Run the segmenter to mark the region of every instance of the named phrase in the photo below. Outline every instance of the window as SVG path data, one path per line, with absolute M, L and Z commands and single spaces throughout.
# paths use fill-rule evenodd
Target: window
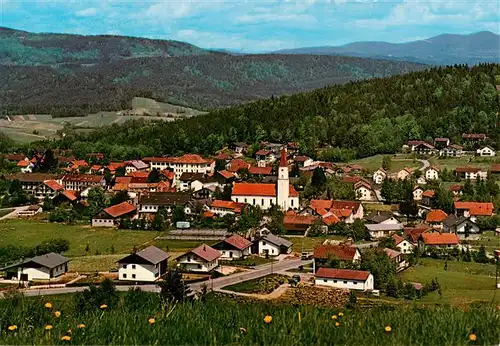
M 157 265 L 156 263 L 155 268 L 158 268 L 158 264 Z
M 136 275 L 134 274 L 132 274 L 132 278 L 135 279 L 136 277 Z
M 155 272 L 155 277 L 158 277 L 159 275 L 158 271 L 156 274 Z
M 198 264 L 197 267 L 199 269 L 201 269 L 202 268 L 201 264 Z
M 329 280 L 325 279 L 324 278 L 323 282 L 327 282 Z
M 337 280 L 332 281 L 335 283 L 337 283 Z
M 343 281 L 344 284 L 347 284 L 347 281 Z
M 132 266 L 132 269 L 136 269 L 136 265 L 134 263 Z
M 354 283 L 352 284 L 357 285 L 357 282 L 355 281 L 352 282 Z
M 187 260 L 188 262 L 191 261 L 191 256 L 187 256 Z
M 292 208 L 294 205 L 294 201 L 292 198 L 291 203 Z
M 123 274 L 122 276 L 123 278 L 127 278 L 127 274 Z
M 265 246 L 266 244 L 265 240 L 264 242 L 263 240 L 262 245 Z
M 229 253 L 229 257 L 232 258 L 233 258 L 233 253 L 231 250 Z
M 252 205 L 256 205 L 256 200 L 254 197 Z
M 124 263 L 122 266 L 123 269 L 126 269 L 127 267 L 126 263 L 125 265 Z

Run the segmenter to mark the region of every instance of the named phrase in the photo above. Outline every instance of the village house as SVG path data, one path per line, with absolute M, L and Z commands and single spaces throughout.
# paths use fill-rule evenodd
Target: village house
M 422 200 L 422 195 L 424 191 L 423 190 L 420 186 L 415 186 L 412 193 L 413 193 L 413 198 L 415 201 L 419 201 Z
M 180 157 L 147 157 L 142 160 L 150 165 L 150 170 L 156 169 L 161 170 L 170 169 L 174 172 L 176 181 L 180 178 L 183 173 L 200 173 L 204 174 L 213 173 L 215 166 L 215 160 L 207 160 L 196 154 L 186 154 Z
M 24 281 L 43 280 L 48 280 L 59 277 L 67 272 L 69 259 L 59 254 L 58 254 L 52 252 L 47 254 L 25 259 L 0 269 L 0 270 L 4 272 L 4 278 L 10 280 Z
M 316 272 L 316 268 L 318 268 L 326 264 L 330 260 L 335 260 L 339 261 L 339 264 L 342 265 L 342 263 L 350 263 L 352 264 L 361 261 L 361 254 L 359 250 L 353 246 L 341 245 L 322 245 L 315 248 L 313 255 L 313 272 Z
M 157 212 L 160 208 L 164 208 L 167 213 L 170 214 L 176 206 L 182 207 L 185 214 L 191 214 L 194 209 L 190 202 L 191 198 L 189 194 L 180 192 L 153 192 L 149 193 L 141 193 L 139 197 L 139 214 L 153 214 Z
M 387 255 L 392 263 L 394 263 L 396 269 L 396 273 L 397 273 L 407 268 L 409 265 L 402 253 L 398 251 L 392 249 L 386 248 L 385 247 L 382 251 Z
M 32 173 L 33 169 L 35 166 L 35 164 L 27 159 L 27 158 L 24 159 L 19 161 L 16 165 L 20 170 L 22 173 Z
M 436 210 L 431 210 L 426 216 L 425 222 L 430 225 L 435 229 L 439 230 L 443 228 L 443 222 L 448 216 L 443 210 L 439 209 L 434 209 Z
M 300 168 L 305 167 L 307 167 L 313 165 L 314 162 L 315 161 L 310 158 L 306 156 L 295 156 L 293 159 L 294 162 L 296 166 Z
M 386 171 L 382 168 L 380 168 L 374 172 L 373 175 L 373 179 L 374 183 L 378 185 L 382 184 L 383 180 L 386 179 L 387 175 Z
M 496 153 L 494 149 L 490 146 L 485 146 L 477 150 L 476 153 L 478 156 L 487 157 L 492 157 L 496 155 Z
M 259 150 L 255 153 L 257 162 L 262 161 L 266 163 L 270 163 L 275 161 L 277 159 L 276 158 L 273 152 L 269 150 L 264 149 L 260 149 L 262 150 Z
M 362 219 L 364 215 L 364 209 L 361 203 L 354 201 L 332 200 L 316 200 L 311 200 L 308 208 L 306 208 L 306 211 L 311 214 L 315 214 L 321 216 L 331 213 L 339 218 L 341 222 L 349 223 L 353 223 L 357 219 Z
M 353 185 L 356 196 L 356 199 L 362 201 L 376 201 L 378 200 L 377 195 L 371 184 L 366 181 L 362 179 L 360 179 Z
M 167 272 L 168 266 L 168 254 L 162 250 L 154 246 L 150 246 L 140 251 L 133 253 L 123 258 L 118 261 L 119 266 L 118 275 L 118 280 L 129 281 L 154 282 L 161 278 Z
M 267 166 L 259 167 L 251 166 L 248 170 L 248 171 L 251 175 L 262 176 L 268 176 L 272 175 L 272 171 L 273 167 L 271 166 Z
M 199 200 L 210 200 L 214 198 L 215 194 L 215 193 L 219 187 L 209 185 L 191 193 L 191 195 L 194 199 Z
M 419 239 L 418 243 L 421 251 L 427 251 L 431 248 L 444 249 L 450 249 L 458 246 L 460 242 L 458 236 L 454 233 L 445 233 L 433 232 L 429 233 L 425 232 L 419 235 Z
M 88 164 L 85 160 L 71 160 L 73 161 L 69 162 L 68 166 L 63 169 L 67 172 L 74 173 L 78 173 L 81 171 L 88 170 L 89 165 Z
M 454 197 L 458 197 L 462 195 L 463 193 L 463 186 L 459 184 L 454 184 L 450 186 L 449 189 L 452 193 Z
M 60 183 L 55 180 L 44 180 L 43 183 L 37 186 L 34 192 L 34 196 L 39 200 L 42 200 L 46 198 L 53 199 L 61 192 L 65 189 L 64 188 Z
M 424 176 L 426 180 L 437 180 L 439 177 L 439 168 L 434 166 L 431 166 L 424 170 Z
M 409 177 L 410 177 L 414 170 L 415 169 L 405 167 L 405 168 L 399 171 L 396 176 L 396 179 L 401 180 L 405 180 Z
M 289 209 L 297 209 L 300 207 L 299 202 L 299 195 L 292 185 L 289 182 L 288 163 L 286 157 L 286 148 L 282 149 L 278 171 L 278 179 L 276 184 L 254 183 L 234 183 L 232 191 L 231 199 L 236 202 L 243 203 L 247 203 L 259 207 L 264 210 L 269 209 L 272 205 L 276 205 L 285 211 Z
M 140 171 L 146 171 L 149 169 L 149 165 L 144 162 L 141 160 L 133 160 L 129 161 L 125 161 L 125 170 L 127 176 L 133 172 Z
M 464 216 L 472 219 L 474 222 L 477 216 L 486 216 L 490 217 L 493 215 L 494 207 L 493 203 L 489 202 L 464 202 L 456 201 L 453 206 L 455 215 L 458 216 Z
M 235 142 L 231 147 L 235 154 L 235 156 L 242 156 L 247 153 L 248 149 L 250 146 L 249 144 L 242 142 Z
M 222 170 L 217 172 L 213 175 L 215 179 L 219 182 L 219 185 L 228 185 L 233 183 L 236 177 L 234 173 L 227 170 Z
M 433 190 L 425 190 L 422 194 L 422 199 L 421 203 L 426 206 L 429 207 L 433 204 L 435 193 Z
M 486 134 L 482 133 L 464 133 L 463 132 L 462 137 L 465 141 L 472 142 L 481 142 L 487 139 L 488 138 Z
M 292 211 L 288 211 L 284 216 L 283 221 L 283 225 L 285 229 L 287 234 L 291 234 L 295 235 L 306 236 L 308 231 L 315 223 L 323 219 L 321 219 L 316 216 L 308 215 L 298 215 Z M 328 227 L 324 224 L 321 224 L 322 231 L 326 231 Z M 337 218 L 336 220 L 338 223 L 339 221 Z
M 448 138 L 435 138 L 434 140 L 434 144 L 435 148 L 439 149 L 444 148 L 450 145 L 450 139 Z
M 44 199 L 46 193 L 50 193 L 50 188 L 44 184 L 45 187 L 40 187 L 45 181 L 49 180 L 53 180 L 60 184 L 61 184 L 60 175 L 49 174 L 41 173 L 19 173 L 17 174 L 6 175 L 5 179 L 10 181 L 17 180 L 21 183 L 21 187 L 23 191 L 29 195 L 40 196 L 36 198 Z
M 458 145 L 453 144 L 443 148 L 439 151 L 439 155 L 442 157 L 460 157 L 464 155 L 463 147 Z
M 375 224 L 399 224 L 400 222 L 396 219 L 391 211 L 374 211 L 369 213 L 366 217 L 367 222 L 369 222 Z
M 217 243 L 212 246 L 214 249 L 218 250 L 221 254 L 220 260 L 235 260 L 243 259 L 251 254 L 252 242 L 245 238 L 239 235 L 235 234 Z
M 267 257 L 270 256 L 277 256 L 281 254 L 287 254 L 291 253 L 293 243 L 283 238 L 277 236 L 270 233 L 267 233 L 260 237 L 256 238 L 253 242 L 253 252 L 261 256 Z
M 119 220 L 125 218 L 133 218 L 136 214 L 137 210 L 135 206 L 126 201 L 121 203 L 104 209 L 99 213 L 92 218 L 92 227 L 113 227 L 118 226 Z
M 450 233 L 454 233 L 462 240 L 474 240 L 479 239 L 480 230 L 477 224 L 469 218 L 462 216 L 456 216 L 451 214 L 443 221 L 443 232 Z
M 233 215 L 238 214 L 240 214 L 245 204 L 232 201 L 220 200 L 213 200 L 209 205 L 209 210 L 215 215 L 222 217 L 225 215 L 229 214 Z
M 365 271 L 342 269 L 323 268 L 319 268 L 315 275 L 315 285 L 322 286 L 326 286 L 335 288 L 364 291 L 372 291 L 374 288 L 374 280 L 373 276 L 369 271 Z
M 397 224 L 365 224 L 365 226 L 369 233 L 371 237 L 371 238 L 376 239 L 386 237 L 403 230 L 403 225 L 399 223 Z
M 78 174 L 72 174 L 68 175 L 64 175 L 62 179 L 62 184 L 65 189 L 75 191 L 83 191 L 89 188 L 92 188 L 98 186 L 105 188 L 106 182 L 103 175 Z
M 392 234 L 392 238 L 394 239 L 395 245 L 399 252 L 403 254 L 409 254 L 413 252 L 415 247 L 412 243 L 403 237 L 397 234 Z
M 410 244 L 411 243 L 414 247 L 418 246 L 418 242 L 420 235 L 420 234 L 433 230 L 430 226 L 423 224 L 412 227 L 404 227 L 404 235 Z
M 412 151 L 416 152 L 419 154 L 432 154 L 436 150 L 434 146 L 426 142 L 422 141 L 419 141 L 421 142 L 413 146 L 414 149 Z
M 187 252 L 177 258 L 178 266 L 181 270 L 191 272 L 189 271 L 195 272 L 208 273 L 210 272 L 219 266 L 219 258 L 221 257 L 221 253 L 217 250 L 205 244 L 203 244 L 198 247 Z
M 457 167 L 455 170 L 456 175 L 464 179 L 474 180 L 478 179 L 478 177 L 483 180 L 487 179 L 488 172 L 482 169 L 477 167 L 466 166 L 464 167 Z
M 179 178 L 178 191 L 197 191 L 205 187 L 211 187 L 218 188 L 219 184 L 217 179 L 211 176 L 205 174 L 199 173 L 183 173 Z

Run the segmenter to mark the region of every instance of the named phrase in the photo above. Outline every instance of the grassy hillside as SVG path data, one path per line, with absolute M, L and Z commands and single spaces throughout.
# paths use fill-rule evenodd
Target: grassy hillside
M 292 55 L 254 55 L 236 56 L 218 52 L 205 51 L 186 43 L 113 36 L 86 36 L 30 33 L 0 29 L 0 74 L 3 78 L 0 87 L 0 114 L 51 114 L 55 116 L 78 116 L 101 111 L 113 111 L 131 108 L 131 99 L 135 96 L 147 97 L 160 101 L 202 109 L 210 109 L 244 103 L 252 100 L 299 92 L 360 79 L 389 76 L 424 69 L 425 65 L 410 63 L 347 57 Z

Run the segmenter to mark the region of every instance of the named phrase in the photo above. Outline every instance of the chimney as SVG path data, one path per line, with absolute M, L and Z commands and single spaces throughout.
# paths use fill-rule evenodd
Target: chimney
M 203 247 L 203 251 L 206 251 L 206 246 L 204 245 Z

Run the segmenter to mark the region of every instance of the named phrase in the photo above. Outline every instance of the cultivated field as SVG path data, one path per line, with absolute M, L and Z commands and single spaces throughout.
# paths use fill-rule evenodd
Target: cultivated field
M 421 167 L 421 163 L 408 156 L 400 156 L 388 155 L 392 159 L 389 171 L 391 173 L 395 173 L 406 167 L 415 169 Z M 349 164 L 357 164 L 361 165 L 364 169 L 368 171 L 373 172 L 382 167 L 382 163 L 384 155 L 374 155 L 376 156 L 367 157 L 362 159 L 356 160 L 349 162 Z
M 433 157 L 428 160 L 433 165 L 439 166 L 441 170 L 442 169 L 446 168 L 449 170 L 455 170 L 456 167 L 463 166 L 468 166 L 468 165 L 481 168 L 489 168 L 492 163 L 500 163 L 500 157 L 485 157 L 467 156 L 462 157 L 452 158 L 445 158 Z

